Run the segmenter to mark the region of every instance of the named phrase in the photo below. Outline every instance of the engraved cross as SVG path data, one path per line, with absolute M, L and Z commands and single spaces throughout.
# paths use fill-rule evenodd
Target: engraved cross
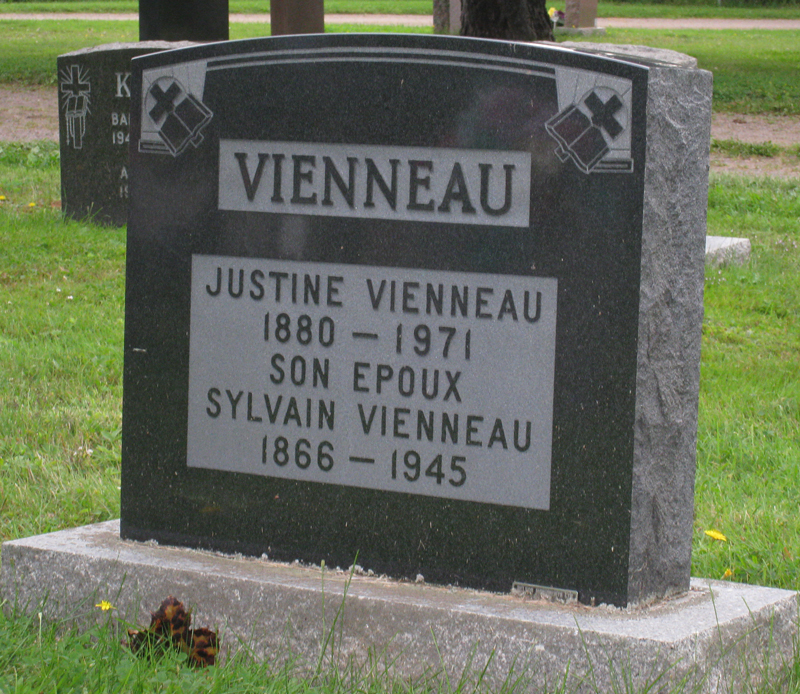
M 80 68 L 77 64 L 70 67 L 70 81 L 62 83 L 60 86 L 63 92 L 68 92 L 73 96 L 77 96 L 84 95 L 90 91 L 90 83 L 87 81 L 83 81 L 80 74 Z
M 157 123 L 166 113 L 171 113 L 174 109 L 174 99 L 179 95 L 181 90 L 177 83 L 173 82 L 165 93 L 158 85 L 153 85 L 149 93 L 157 102 L 155 106 L 150 110 L 149 114 L 153 121 Z
M 607 102 L 603 103 L 604 102 L 593 92 L 585 99 L 585 103 L 592 113 L 592 121 L 593 125 L 605 129 L 608 134 L 613 138 L 617 137 L 624 129 L 613 116 L 623 105 L 617 96 L 613 95 Z

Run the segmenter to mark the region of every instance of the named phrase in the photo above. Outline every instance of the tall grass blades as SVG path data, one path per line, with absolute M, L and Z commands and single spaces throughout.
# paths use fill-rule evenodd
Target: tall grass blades
M 706 275 L 696 495 L 696 539 L 693 555 L 693 574 L 798 589 L 800 572 L 800 522 L 795 491 L 800 487 L 800 233 L 800 182 L 765 179 L 714 178 L 710 190 L 709 233 L 750 238 L 754 255 L 746 267 L 709 268 Z M 701 532 L 711 527 L 720 530 L 727 538 L 725 542 L 715 541 Z

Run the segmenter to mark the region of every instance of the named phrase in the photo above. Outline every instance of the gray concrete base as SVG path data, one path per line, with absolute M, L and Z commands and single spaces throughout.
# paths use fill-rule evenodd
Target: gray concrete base
M 94 604 L 103 598 L 115 604 L 117 618 L 148 625 L 149 615 L 167 595 L 174 595 L 193 608 L 195 625 L 218 628 L 228 649 L 244 643 L 259 657 L 280 658 L 291 654 L 315 663 L 327 635 L 333 627 L 333 658 L 371 661 L 401 677 L 416 677 L 446 670 L 453 676 L 479 671 L 489 662 L 486 681 L 494 690 L 510 673 L 527 681 L 529 691 L 594 691 L 661 691 L 684 681 L 689 692 L 734 692 L 767 678 L 775 685 L 777 669 L 792 661 L 797 624 L 797 594 L 783 590 L 696 579 L 687 595 L 645 608 L 622 610 L 604 606 L 554 605 L 521 597 L 395 581 L 334 570 L 307 567 L 120 540 L 116 521 L 3 543 L 1 588 L 6 610 L 42 611 L 47 617 L 101 616 Z
M 717 265 L 730 264 L 743 265 L 749 260 L 751 251 L 751 244 L 749 239 L 745 238 L 738 238 L 714 236 L 706 236 L 706 265 Z

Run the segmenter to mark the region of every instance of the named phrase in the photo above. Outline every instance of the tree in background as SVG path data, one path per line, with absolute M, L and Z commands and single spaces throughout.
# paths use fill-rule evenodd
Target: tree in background
M 521 41 L 554 40 L 551 20 L 547 12 L 545 0 L 462 0 L 461 21 L 461 35 L 474 37 Z

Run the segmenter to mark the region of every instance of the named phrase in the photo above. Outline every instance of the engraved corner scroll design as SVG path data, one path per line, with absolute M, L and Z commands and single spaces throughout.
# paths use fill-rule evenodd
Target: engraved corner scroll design
M 213 113 L 182 81 L 171 75 L 161 75 L 145 86 L 143 97 L 142 118 L 142 132 L 139 144 L 139 151 L 145 153 L 169 154 L 175 157 L 186 151 L 189 146 L 199 147 L 204 138 L 202 131 L 212 119 Z
M 86 130 L 86 118 L 90 111 L 91 82 L 88 68 L 79 64 L 73 64 L 61 69 L 59 76 L 59 89 L 66 122 L 66 144 L 77 150 L 82 149 Z
M 559 144 L 555 152 L 562 162 L 572 161 L 575 166 L 584 173 L 631 173 L 635 169 L 631 153 L 631 81 L 584 71 L 563 70 L 558 71 L 559 112 L 545 123 L 546 131 Z

